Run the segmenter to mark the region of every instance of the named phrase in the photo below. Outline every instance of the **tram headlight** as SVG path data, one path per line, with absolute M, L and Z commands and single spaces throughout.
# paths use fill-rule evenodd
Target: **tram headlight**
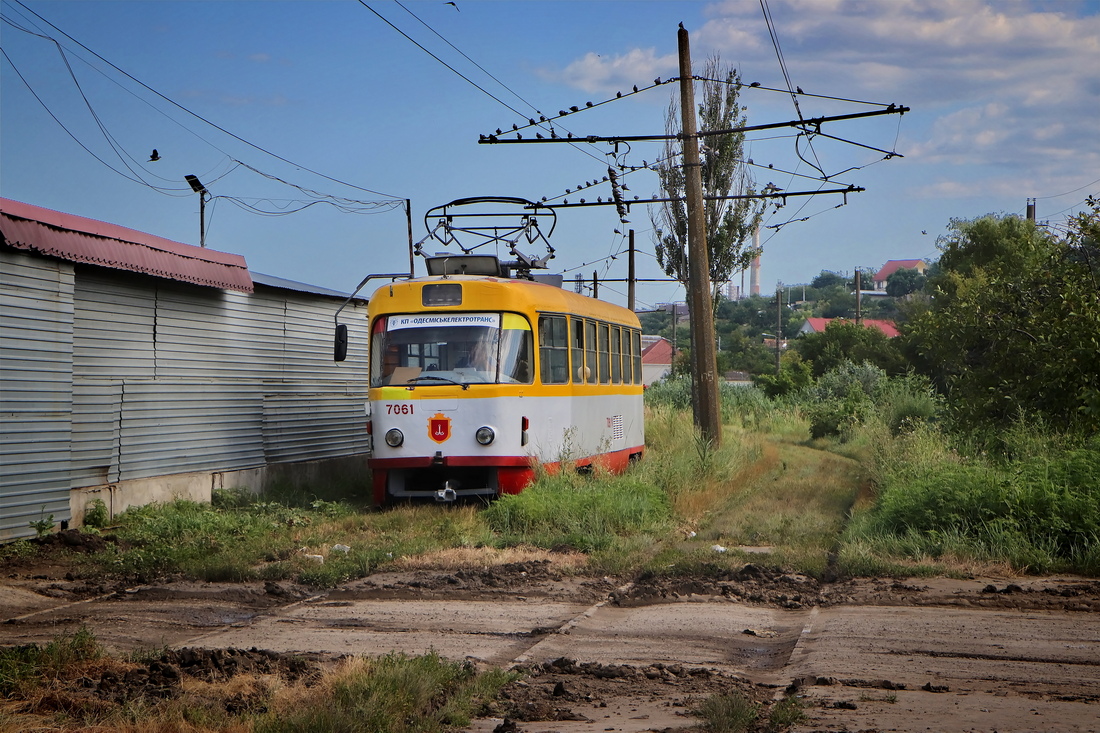
M 475 436 L 478 443 L 484 446 L 490 445 L 495 440 L 495 431 L 490 427 L 484 426 L 477 429 Z
M 393 448 L 400 447 L 403 443 L 403 434 L 398 428 L 392 428 L 385 433 L 385 441 L 387 445 Z

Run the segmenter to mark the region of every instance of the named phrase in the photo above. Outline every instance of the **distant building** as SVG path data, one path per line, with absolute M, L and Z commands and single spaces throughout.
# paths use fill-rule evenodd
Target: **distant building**
M 875 274 L 873 281 L 875 290 L 885 291 L 888 278 L 899 269 L 914 269 L 923 275 L 927 269 L 927 263 L 919 259 L 912 259 L 910 260 L 891 260 L 886 263 L 879 272 Z
M 834 321 L 849 321 L 852 319 L 835 319 L 812 317 L 807 319 L 799 331 L 799 335 L 824 332 L 828 325 Z M 894 322 L 889 320 L 869 319 L 862 319 L 861 324 L 866 328 L 876 328 L 884 333 L 889 339 L 898 336 L 899 332 Z
M 34 534 L 28 523 L 49 517 L 62 527 L 80 525 L 87 505 L 99 498 L 112 516 L 131 506 L 183 498 L 209 502 L 213 489 L 242 487 L 259 491 L 273 484 L 338 486 L 349 494 L 369 488 L 364 407 L 367 389 L 367 332 L 365 300 L 352 300 L 340 318 L 349 328 L 349 357 L 344 363 L 332 360 L 333 316 L 347 294 L 249 272 L 244 257 L 179 243 L 126 228 L 0 198 L 0 468 L 0 542 Z
M 671 370 L 674 353 L 672 343 L 663 337 L 651 335 L 641 335 L 643 383 L 647 385 L 659 380 L 668 374 Z

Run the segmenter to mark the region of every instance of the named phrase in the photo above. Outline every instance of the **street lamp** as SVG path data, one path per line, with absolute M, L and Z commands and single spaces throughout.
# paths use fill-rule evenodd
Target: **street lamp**
M 210 194 L 195 175 L 186 175 L 185 179 L 194 191 L 200 195 L 200 247 L 205 247 L 205 203 Z

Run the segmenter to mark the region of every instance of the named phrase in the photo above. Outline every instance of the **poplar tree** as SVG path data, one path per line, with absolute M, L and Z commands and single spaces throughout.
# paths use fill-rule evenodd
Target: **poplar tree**
M 746 269 L 761 251 L 751 246 L 751 237 L 761 220 L 766 203 L 763 199 L 727 199 L 705 201 L 705 224 L 710 263 L 709 274 L 716 309 L 718 288 L 735 274 Z M 672 199 L 649 211 L 654 230 L 656 258 L 664 271 L 686 285 L 688 279 L 687 218 L 685 173 L 682 164 L 682 140 L 666 140 L 662 161 L 654 165 L 659 177 L 661 198 Z M 744 157 L 744 132 L 700 137 L 703 193 L 705 197 L 721 197 L 735 195 L 753 195 L 757 192 Z M 705 63 L 698 113 L 699 132 L 738 128 L 747 125 L 746 107 L 740 104 L 741 78 L 737 69 L 723 66 L 718 56 L 713 56 Z M 681 128 L 680 95 L 674 94 L 666 115 L 666 133 L 679 136 Z

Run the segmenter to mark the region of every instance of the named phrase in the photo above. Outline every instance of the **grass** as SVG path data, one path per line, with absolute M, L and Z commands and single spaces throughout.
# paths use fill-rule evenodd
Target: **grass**
M 751 388 L 737 388 L 726 406 L 731 422 L 725 425 L 721 447 L 701 441 L 687 411 L 659 403 L 647 407 L 647 456 L 622 476 L 568 471 L 540 475 L 533 487 L 485 506 L 405 505 L 381 512 L 300 492 L 258 496 L 242 491 L 218 491 L 211 505 L 186 501 L 132 508 L 114 519 L 117 541 L 84 561 L 76 574 L 85 577 L 107 575 L 140 583 L 171 576 L 218 582 L 293 580 L 319 588 L 333 587 L 400 563 L 452 563 L 456 555 L 482 558 L 522 548 L 551 554 L 559 567 L 570 572 L 623 576 L 673 566 L 685 572 L 700 572 L 715 559 L 708 548 L 715 543 L 735 548 L 723 559 L 729 566 L 745 559 L 736 546 L 766 544 L 775 547 L 772 563 L 790 563 L 795 569 L 819 575 L 856 489 L 854 464 L 837 456 L 796 445 L 805 438 L 806 425 L 792 409 L 766 406 Z M 23 545 L 7 552 L 24 554 Z
M 406 733 L 431 733 L 469 724 L 473 716 L 484 712 L 486 704 L 495 698 L 504 685 L 517 678 L 517 674 L 494 669 L 480 674 L 472 665 L 444 660 L 433 652 L 417 658 L 395 653 L 375 659 L 353 658 L 311 688 L 304 688 L 272 701 L 269 712 L 258 720 L 255 729 L 259 733 L 350 731 Z
M 75 635 L 59 637 L 43 647 L 34 646 L 0 650 L 0 731 L 93 729 L 132 732 L 222 731 L 248 733 L 279 733 L 283 731 L 390 731 L 394 733 L 440 733 L 468 725 L 473 717 L 486 714 L 503 687 L 520 675 L 495 668 L 480 672 L 471 664 L 446 660 L 434 653 L 418 656 L 392 654 L 377 658 L 349 657 L 335 664 L 319 678 L 311 677 L 291 681 L 255 673 L 240 674 L 218 684 L 182 676 L 177 695 L 162 697 L 141 696 L 112 702 L 81 692 L 80 677 L 113 675 L 123 680 L 134 667 L 133 661 L 108 657 L 88 631 L 82 630 Z
M 87 628 L 83 627 L 73 633 L 60 636 L 43 646 L 34 645 L 0 648 L 0 697 L 7 697 L 17 693 L 26 694 L 45 680 L 58 677 L 68 668 L 79 663 L 98 660 L 105 652 Z
M 760 714 L 760 706 L 739 691 L 707 697 L 697 709 L 693 711 L 695 715 L 704 721 L 704 728 L 711 733 L 743 733 L 753 726 Z
M 944 572 L 984 572 L 1031 573 L 1074 572 L 1094 576 L 1100 573 L 1100 449 L 1100 439 L 1073 442 L 1035 428 L 1010 427 L 1003 436 L 1006 451 L 995 454 L 981 453 L 965 446 L 955 447 L 945 433 L 929 425 L 898 436 L 889 436 L 881 425 L 866 426 L 867 444 L 873 446 L 867 461 L 878 489 L 876 501 L 859 505 L 842 539 L 841 559 L 849 572 L 860 573 L 893 563 L 900 571 L 912 565 Z
M 925 400 L 925 385 L 879 378 L 871 390 L 889 402 L 861 410 L 861 419 L 839 435 L 809 440 L 810 423 L 795 402 L 771 402 L 753 388 L 729 388 L 723 392 L 724 429 L 721 446 L 702 441 L 681 403 L 690 396 L 683 381 L 657 385 L 647 392 L 647 456 L 622 476 L 565 471 L 540 475 L 533 487 L 485 506 L 406 505 L 382 512 L 301 492 L 258 497 L 244 492 L 218 492 L 212 505 L 185 501 L 130 509 L 115 519 L 117 540 L 80 569 L 79 575 L 110 575 L 140 582 L 173 575 L 209 581 L 294 580 L 320 588 L 332 587 L 398 563 L 453 563 L 456 556 L 491 558 L 494 553 L 523 548 L 569 558 L 569 572 L 625 576 L 641 573 L 708 573 L 712 566 L 732 568 L 748 560 L 816 576 L 847 575 L 961 574 L 986 569 L 1020 572 L 1072 571 L 1100 575 L 1100 443 L 1059 442 L 1034 426 L 1013 426 L 1005 432 L 1003 457 L 977 456 L 973 447 L 950 441 L 934 421 L 910 419 L 909 402 Z M 28 543 L 15 543 L 2 551 L 14 561 L 35 549 Z M 767 556 L 741 550 L 766 546 Z M 898 421 L 899 404 L 909 417 Z

